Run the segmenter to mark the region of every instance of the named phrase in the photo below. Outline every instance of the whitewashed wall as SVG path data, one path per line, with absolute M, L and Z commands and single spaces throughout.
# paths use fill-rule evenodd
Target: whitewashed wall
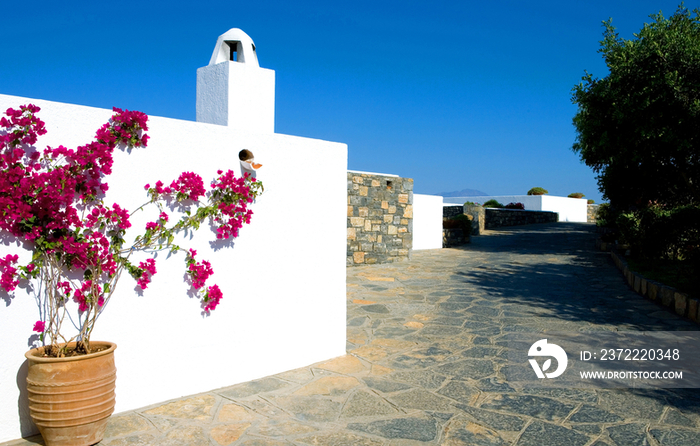
M 551 211 L 559 213 L 559 222 L 587 222 L 587 200 L 556 196 L 546 195 L 503 195 L 501 196 L 483 196 L 461 197 L 444 197 L 444 201 L 445 205 L 451 204 L 462 204 L 468 201 L 482 204 L 489 200 L 494 199 L 505 205 L 512 202 L 522 202 L 526 210 L 532 210 Z
M 442 236 L 442 216 L 443 198 L 440 196 L 436 196 L 417 194 L 413 194 L 413 249 L 416 250 L 442 248 L 443 237 Z
M 251 380 L 345 354 L 345 319 L 346 191 L 347 145 L 272 133 L 245 134 L 227 127 L 151 116 L 148 148 L 115 153 L 114 173 L 109 177 L 108 200 L 133 209 L 147 200 L 143 186 L 161 180 L 167 185 L 184 170 L 199 173 L 208 185 L 218 169 L 233 169 L 240 175 L 238 152 L 244 148 L 252 151 L 263 166 L 258 175 L 266 190 L 252 207 L 254 213 L 251 224 L 244 227 L 232 247 L 209 246 L 216 236 L 205 226 L 191 239 L 180 239 L 180 245 L 197 249 L 199 259 L 210 259 L 215 272 L 210 281 L 219 285 L 225 297 L 210 317 L 202 317 L 198 301 L 188 297 L 184 276 L 184 255 L 158 259 L 158 271 L 148 289 L 139 297 L 131 277 L 122 277 L 117 294 L 100 320 L 92 339 L 117 342 L 116 358 L 118 371 L 116 413 L 175 398 Z M 25 384 L 26 368 L 24 355 L 39 311 L 34 300 L 18 290 L 8 306 L 0 305 L 0 442 L 36 433 L 27 413 Z M 95 131 L 112 116 L 110 110 L 0 95 L 0 111 L 30 103 L 38 105 L 48 133 L 39 139 L 37 147 L 64 145 L 70 149 L 92 141 Z M 0 256 L 23 251 L 5 236 L 0 239 Z M 157 212 L 133 217 L 134 230 L 155 219 Z M 314 159 L 323 169 L 309 168 L 308 159 Z

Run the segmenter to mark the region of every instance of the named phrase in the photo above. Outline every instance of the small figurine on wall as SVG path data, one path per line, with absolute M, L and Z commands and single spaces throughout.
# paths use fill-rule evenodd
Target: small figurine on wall
M 255 176 L 255 172 L 263 165 L 254 162 L 254 156 L 252 152 L 246 149 L 239 151 L 239 158 L 243 172 L 247 172 L 251 173 L 251 175 Z

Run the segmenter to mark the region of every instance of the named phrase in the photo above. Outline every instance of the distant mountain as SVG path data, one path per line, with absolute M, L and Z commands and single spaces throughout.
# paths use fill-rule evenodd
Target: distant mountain
M 462 189 L 464 190 L 449 192 L 445 192 L 434 194 L 439 196 L 448 197 L 459 197 L 482 196 L 488 196 L 488 194 L 478 190 L 470 189 Z

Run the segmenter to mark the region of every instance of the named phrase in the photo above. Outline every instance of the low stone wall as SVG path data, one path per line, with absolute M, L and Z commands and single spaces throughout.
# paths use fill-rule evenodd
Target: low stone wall
M 443 229 L 443 248 L 447 248 L 456 246 L 460 246 L 466 244 L 470 242 L 470 234 L 464 234 L 464 230 L 460 228 L 456 228 L 454 229 Z
M 680 292 L 674 288 L 665 285 L 661 283 L 649 280 L 637 273 L 629 269 L 627 262 L 615 250 L 611 250 L 611 255 L 614 262 L 623 274 L 628 285 L 636 292 L 642 296 L 658 303 L 668 308 L 680 316 L 687 317 L 697 323 L 700 323 L 700 300 L 696 298 L 691 298 L 688 294 Z M 599 245 L 602 250 L 604 248 Z
M 454 217 L 460 215 L 464 213 L 464 209 L 463 205 L 456 205 L 454 206 L 443 206 L 443 218 L 449 218 Z
M 558 221 L 558 213 L 549 211 L 535 211 L 521 210 L 501 209 L 485 208 L 485 229 L 493 229 L 508 226 L 523 225 L 539 223 L 549 223 Z
M 409 259 L 412 250 L 413 212 L 413 179 L 365 173 L 347 172 L 348 196 L 347 227 L 347 265 L 386 263 Z
M 596 223 L 597 219 L 597 216 L 599 205 L 595 204 L 588 204 L 587 207 L 587 222 L 590 223 Z

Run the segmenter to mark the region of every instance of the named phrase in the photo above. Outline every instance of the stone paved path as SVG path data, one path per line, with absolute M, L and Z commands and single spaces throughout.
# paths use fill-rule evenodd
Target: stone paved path
M 595 229 L 592 225 L 559 223 L 490 231 L 462 249 L 417 251 L 410 262 L 347 269 L 348 322 L 346 356 L 262 379 L 113 416 L 102 444 L 106 446 L 158 445 L 364 445 L 368 446 L 427 445 L 608 446 L 647 445 L 700 445 L 700 391 L 696 389 L 649 390 L 525 389 L 503 380 L 501 369 L 506 362 L 506 336 L 523 331 L 658 330 L 698 330 L 697 326 L 670 313 L 630 291 L 606 254 L 594 250 Z M 40 438 L 4 443 L 12 446 L 42 444 Z

